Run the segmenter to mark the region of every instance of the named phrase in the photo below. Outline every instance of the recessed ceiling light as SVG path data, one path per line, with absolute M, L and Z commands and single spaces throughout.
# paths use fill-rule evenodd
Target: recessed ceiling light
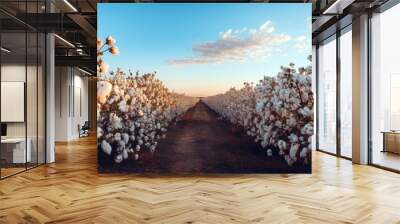
M 3 51 L 7 53 L 10 53 L 12 51 L 6 48 L 2 47 L 1 46 L 1 51 Z
M 78 11 L 68 0 L 64 0 L 64 3 L 68 5 L 73 11 L 78 12 Z
M 84 73 L 88 75 L 93 75 L 91 73 L 78 67 L 78 71 L 79 70 Z
M 73 48 L 75 48 L 75 45 L 74 45 L 70 42 L 60 36 L 56 34 L 53 35 L 63 42 Z

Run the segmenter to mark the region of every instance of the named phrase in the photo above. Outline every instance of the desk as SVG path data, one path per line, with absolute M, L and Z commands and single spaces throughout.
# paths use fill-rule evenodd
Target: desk
M 1 153 L 2 157 L 9 163 L 22 163 L 31 162 L 31 139 L 28 138 L 26 142 L 28 143 L 26 149 L 26 153 L 25 150 L 25 138 L 7 138 L 5 139 L 1 139 L 2 152 Z
M 393 132 L 391 131 L 386 131 L 381 133 L 383 133 L 383 152 L 390 152 L 398 154 L 400 154 L 400 131 Z

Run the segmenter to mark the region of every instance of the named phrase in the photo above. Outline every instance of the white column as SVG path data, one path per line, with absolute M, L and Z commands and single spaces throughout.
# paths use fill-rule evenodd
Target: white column
M 55 161 L 55 147 L 54 143 L 55 123 L 55 51 L 54 34 L 47 34 L 46 39 L 46 50 L 47 48 L 46 57 L 46 61 L 47 65 L 46 70 L 46 87 L 47 85 L 46 94 L 46 116 L 47 114 L 46 121 L 46 141 L 47 145 L 46 152 L 46 163 L 51 163 Z
M 316 128 L 317 130 L 316 121 L 317 116 L 316 111 L 316 104 L 315 102 L 317 101 L 316 96 L 317 98 L 316 87 L 317 83 L 316 82 L 316 60 L 316 52 L 317 50 L 315 45 L 312 45 L 312 88 L 314 100 L 314 109 L 313 107 L 314 115 L 314 134 L 312 138 L 312 150 L 316 150 Z
M 368 164 L 368 15 L 361 15 L 360 17 L 353 19 L 352 30 L 352 93 L 353 97 L 352 104 L 352 159 L 354 163 L 361 164 Z

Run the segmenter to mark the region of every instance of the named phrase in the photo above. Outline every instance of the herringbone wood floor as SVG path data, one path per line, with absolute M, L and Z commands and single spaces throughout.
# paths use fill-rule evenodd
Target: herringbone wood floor
M 0 223 L 212 223 L 383 223 L 400 223 L 400 175 L 368 166 L 353 165 L 348 161 L 317 152 L 313 154 L 313 175 L 234 175 L 190 176 L 140 176 L 121 174 L 98 174 L 96 168 L 96 149 L 94 137 L 72 143 L 57 145 L 57 163 L 40 167 L 10 178 L 0 181 Z

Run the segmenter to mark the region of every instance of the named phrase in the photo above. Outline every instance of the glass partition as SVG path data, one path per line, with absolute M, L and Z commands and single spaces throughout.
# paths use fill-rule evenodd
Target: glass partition
M 318 104 L 318 149 L 327 152 L 336 154 L 336 134 L 337 130 L 336 119 L 336 93 L 337 95 L 336 86 L 336 36 L 333 36 L 323 43 L 319 45 L 318 50 Z
M 26 82 L 27 68 L 26 63 L 27 59 L 26 36 L 26 32 L 14 32 L 6 33 L 2 32 L 1 37 L 2 54 L 1 61 L 1 104 L 0 108 L 1 112 L 2 136 L 1 143 L 1 151 L 2 165 L 1 170 L 2 178 L 26 170 L 26 162 L 31 162 L 31 152 L 29 149 L 29 142 L 27 145 L 26 136 L 27 132 L 26 119 Z
M 371 161 L 373 164 L 400 171 L 400 101 L 398 96 L 400 95 L 400 73 L 398 67 L 399 61 L 398 52 L 400 52 L 400 44 L 399 46 L 400 33 L 393 27 L 398 27 L 398 21 L 400 21 L 400 3 L 384 12 L 373 16 L 371 20 L 372 37 L 371 56 L 372 61 L 371 65 L 372 69 L 371 76 L 371 96 L 370 100 L 371 108 L 370 114 L 371 126 L 370 130 L 372 143 L 371 154 Z
M 45 71 L 44 67 L 45 63 L 45 35 L 39 31 L 23 22 L 17 20 L 11 16 L 0 12 L 0 45 L 1 49 L 0 66 L 0 88 L 1 92 L 0 103 L 1 138 L 0 151 L 0 178 L 4 178 L 11 175 L 21 172 L 45 162 Z M 43 11 L 42 6 L 44 1 L 17 1 L 0 1 L 0 7 L 6 7 L 9 9 L 14 9 L 19 13 L 34 13 Z
M 342 31 L 340 38 L 340 98 L 340 155 L 349 158 L 353 157 L 352 156 L 352 38 L 351 25 Z

